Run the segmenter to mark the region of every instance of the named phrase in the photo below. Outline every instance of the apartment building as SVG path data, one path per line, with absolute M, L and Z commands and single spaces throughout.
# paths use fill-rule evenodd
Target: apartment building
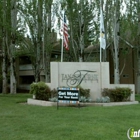
M 121 49 L 120 50 L 119 58 L 120 62 L 120 74 L 121 72 L 120 79 L 120 83 L 123 84 L 135 84 L 136 93 L 138 88 L 137 73 L 137 61 L 140 57 L 138 54 L 136 49 L 129 48 L 127 51 L 129 52 L 125 54 L 122 52 L 125 50 Z M 28 56 L 24 55 L 21 55 L 16 61 L 16 66 L 17 66 L 16 70 L 17 84 L 17 88 L 20 90 L 25 90 L 29 91 L 30 87 L 30 84 L 35 81 L 34 76 L 34 71 L 30 60 Z M 85 49 L 85 61 L 90 62 L 99 62 L 99 48 L 100 47 L 91 45 Z M 60 61 L 61 50 L 61 46 L 60 41 L 56 41 L 51 56 L 51 61 Z M 114 69 L 113 58 L 111 52 L 111 51 L 108 47 L 107 52 L 107 61 L 109 61 L 110 71 L 110 83 L 114 84 Z M 41 81 L 45 81 L 45 76 L 44 71 L 45 70 L 41 69 L 40 78 Z

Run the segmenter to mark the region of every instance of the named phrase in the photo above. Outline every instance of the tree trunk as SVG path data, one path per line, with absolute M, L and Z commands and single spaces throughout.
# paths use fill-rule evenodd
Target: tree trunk
M 6 1 L 3 1 L 2 5 L 3 3 L 3 14 L 2 12 L 3 16 L 3 25 L 2 32 L 3 36 L 2 43 L 2 59 L 3 57 L 2 64 L 2 79 L 3 77 L 2 82 L 3 82 L 2 85 L 2 93 L 7 93 L 7 54 L 6 49 L 7 51 L 6 46 L 7 48 L 6 43 L 6 30 L 4 24 L 5 26 L 6 20 L 6 10 L 5 12 L 6 6 Z
M 2 54 L 3 59 L 2 64 L 2 75 L 3 79 L 2 82 L 3 80 L 2 89 L 2 93 L 7 93 L 7 66 L 6 68 L 7 62 L 7 61 L 6 57 L 7 59 L 6 54 L 6 47 L 4 41 L 5 43 L 5 37 L 3 37 L 3 42 L 2 45 L 3 43 L 2 47 L 3 48 L 2 51 L 3 56 Z
M 52 0 L 50 0 L 48 3 L 48 19 L 47 26 L 48 24 L 47 31 L 47 44 L 46 42 L 47 46 L 46 45 L 47 49 L 45 50 L 47 50 L 46 55 L 46 77 L 45 75 L 46 82 L 50 82 L 50 64 L 51 52 L 52 50 L 51 45 L 53 38 L 53 32 L 52 34 L 51 29 L 52 23 L 51 25 L 52 20 L 51 16 L 52 18 L 51 10 Z
M 45 65 L 46 63 L 45 67 L 46 65 L 45 76 L 45 80 L 48 84 L 50 81 L 50 56 L 47 52 L 46 54 L 46 60 Z
M 43 50 L 44 56 L 43 54 L 44 58 L 45 61 L 43 62 L 44 66 L 45 76 L 45 80 L 47 83 L 50 82 L 50 63 L 52 48 L 52 46 L 51 46 L 53 42 L 57 40 L 54 40 L 53 35 L 54 34 L 51 30 L 52 24 L 51 25 L 52 19 L 52 15 L 51 11 L 52 7 L 51 9 L 52 4 L 52 0 L 48 1 L 46 1 L 45 6 L 46 14 L 45 12 L 44 19 L 44 24 L 45 22 L 44 27 L 44 52 Z M 47 15 L 49 16 L 46 16 Z
M 38 8 L 38 13 L 37 18 L 38 16 L 37 27 L 37 34 L 38 32 L 37 39 L 37 43 L 36 56 L 36 60 L 35 75 L 35 82 L 38 82 L 40 80 L 40 76 L 41 66 L 42 65 L 41 60 L 41 55 L 42 41 L 42 29 L 43 31 L 42 26 L 42 7 L 43 9 L 42 5 L 42 3 L 43 5 L 42 0 L 38 0 L 38 6 L 37 10 Z
M 120 79 L 119 64 L 119 25 L 120 27 L 119 18 L 119 9 L 118 11 L 119 7 L 119 1 L 116 2 L 115 12 L 114 27 L 114 84 L 119 84 L 120 83 Z
M 78 61 L 77 55 L 76 55 L 76 48 L 78 46 L 74 45 L 74 39 L 73 39 L 73 27 L 72 27 L 72 22 L 71 21 L 69 21 L 70 22 L 70 38 L 71 38 L 71 44 L 72 44 L 73 52 L 74 52 L 74 58 L 73 59 L 74 61 Z M 76 47 L 75 46 L 76 46 Z
M 15 65 L 14 67 L 15 63 L 14 61 L 15 61 L 13 57 L 11 57 L 10 60 L 10 92 L 11 94 L 15 94 L 16 92 L 16 82 L 15 69 Z
M 44 17 L 44 21 L 43 32 L 44 36 L 43 41 L 43 62 L 44 70 L 45 78 L 45 82 L 48 82 L 48 77 L 47 70 L 48 66 L 47 63 L 48 65 L 47 58 L 48 54 L 47 53 L 47 46 L 46 45 L 48 41 L 46 40 L 48 39 L 47 36 L 47 22 L 46 21 L 47 17 L 45 13 Z
M 14 52 L 15 53 L 16 34 L 17 18 L 17 11 L 16 4 L 16 0 L 11 0 L 11 43 L 9 51 L 10 53 L 10 92 L 11 94 L 15 94 L 16 92 L 16 80 L 15 71 L 15 67 L 14 64 L 15 66 L 15 61 L 14 54 L 15 56 Z
M 81 8 L 80 21 L 80 36 L 79 43 L 80 47 L 79 56 L 79 62 L 83 62 L 84 60 L 84 26 L 83 13 L 83 9 L 84 1 L 82 1 L 81 4 Z
M 140 48 L 139 50 L 140 44 L 140 11 L 139 9 L 138 18 L 138 41 L 139 39 L 138 44 L 139 47 L 137 49 L 137 72 L 138 70 L 137 79 L 137 83 L 136 87 L 137 89 L 136 90 L 139 95 L 140 93 L 140 85 L 139 87 L 140 83 Z M 137 3 L 140 4 L 140 2 Z M 139 7 L 139 6 L 138 5 L 138 7 Z

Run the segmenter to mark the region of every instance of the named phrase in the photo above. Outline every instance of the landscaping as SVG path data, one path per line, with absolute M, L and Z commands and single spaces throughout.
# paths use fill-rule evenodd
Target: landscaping
M 134 105 L 121 106 L 105 107 L 100 106 L 84 107 L 79 108 L 77 107 L 60 107 L 58 111 L 55 107 L 48 107 L 29 105 L 26 104 L 27 98 L 32 98 L 32 94 L 15 94 L 17 95 L 5 94 L 7 95 L 0 94 L 0 139 L 3 140 L 47 140 L 89 140 L 110 140 L 108 139 L 119 140 L 117 139 L 123 140 L 127 139 L 127 131 L 131 126 L 136 130 L 140 129 L 139 121 L 140 111 L 140 104 Z M 140 95 L 136 95 L 136 100 L 140 101 Z

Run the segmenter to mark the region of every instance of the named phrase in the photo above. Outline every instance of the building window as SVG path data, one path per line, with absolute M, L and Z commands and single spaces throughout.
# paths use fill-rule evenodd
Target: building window
M 30 84 L 35 81 L 34 76 L 20 76 L 20 84 Z

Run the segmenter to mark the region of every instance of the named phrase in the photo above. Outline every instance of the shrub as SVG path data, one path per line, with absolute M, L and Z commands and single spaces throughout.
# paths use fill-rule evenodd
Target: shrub
M 30 86 L 30 90 L 29 93 L 32 94 L 36 95 L 36 94 L 38 91 L 38 84 L 33 82 Z
M 85 96 L 80 96 L 80 97 L 79 101 L 82 102 L 86 102 L 87 100 Z
M 55 88 L 52 90 L 51 91 L 51 95 L 52 99 L 53 97 L 57 97 L 58 92 L 57 91 Z
M 113 101 L 115 102 L 120 101 L 124 101 L 128 100 L 128 96 L 129 98 L 132 92 L 133 91 L 129 88 L 123 88 L 117 87 L 114 89 L 109 89 L 105 88 L 102 93 L 103 96 L 109 96 L 112 102 Z
M 92 102 L 92 99 L 90 97 L 90 89 L 85 89 L 80 86 L 77 88 L 79 88 L 80 96 L 79 101 L 82 102 Z
M 90 96 L 89 92 L 90 94 L 90 89 L 85 89 L 81 87 L 79 87 L 80 95 L 81 96 L 88 98 Z
M 96 102 L 99 103 L 109 103 L 110 102 L 110 98 L 107 96 L 103 97 L 101 97 L 96 99 Z
M 51 95 L 51 91 L 48 85 L 44 84 L 46 83 L 39 81 L 41 82 L 36 83 L 32 83 L 30 87 L 30 93 L 35 95 L 35 98 L 39 100 L 49 100 L 49 99 Z
M 87 99 L 87 102 L 93 102 L 93 101 L 89 96 Z
M 57 97 L 51 97 L 53 98 L 49 98 L 49 101 L 53 102 L 57 102 L 58 101 Z

